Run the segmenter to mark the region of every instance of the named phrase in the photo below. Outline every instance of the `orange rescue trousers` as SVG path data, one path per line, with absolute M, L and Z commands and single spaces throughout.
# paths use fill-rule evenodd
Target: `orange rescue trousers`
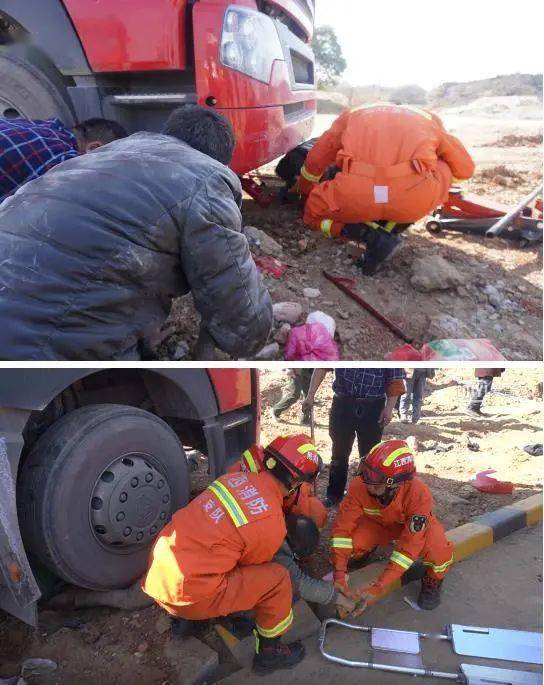
M 165 610 L 173 616 L 191 620 L 202 620 L 224 616 L 237 612 L 255 609 L 257 631 L 264 637 L 277 637 L 288 630 L 293 620 L 292 603 L 292 585 L 287 568 L 272 562 L 255 565 L 237 566 L 225 576 L 225 582 L 219 591 L 212 597 L 206 598 L 189 605 L 175 605 L 156 600 Z
M 419 555 L 427 569 L 427 575 L 437 579 L 443 579 L 451 567 L 451 562 L 453 554 L 453 546 L 446 536 L 440 523 L 433 524 L 432 518 L 426 532 L 424 546 Z M 405 527 L 401 524 L 385 527 L 365 516 L 361 516 L 352 535 L 353 545 L 353 557 L 357 558 L 379 545 L 385 545 L 399 538 Z

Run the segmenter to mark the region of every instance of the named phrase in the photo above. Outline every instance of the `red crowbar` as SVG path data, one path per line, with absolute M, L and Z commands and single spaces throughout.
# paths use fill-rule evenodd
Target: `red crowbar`
M 398 337 L 405 342 L 410 344 L 413 341 L 404 332 L 391 321 L 383 315 L 354 291 L 355 280 L 350 278 L 335 276 L 323 270 L 323 276 L 335 285 L 357 303 L 371 314 L 388 328 Z

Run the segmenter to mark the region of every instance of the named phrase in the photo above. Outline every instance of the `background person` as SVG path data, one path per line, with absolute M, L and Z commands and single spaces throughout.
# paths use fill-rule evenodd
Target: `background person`
M 381 439 L 385 427 L 390 423 L 397 399 L 405 390 L 404 380 L 405 374 L 403 369 L 339 368 L 334 370 L 335 378 L 333 384 L 334 395 L 329 417 L 329 433 L 332 443 L 332 451 L 326 500 L 325 504 L 328 508 L 335 505 L 343 498 L 347 480 L 349 459 L 356 436 L 360 459 Z M 316 394 L 328 370 L 324 369 L 316 369 L 313 374 L 307 397 L 303 404 L 303 409 L 307 410 L 312 406 Z
M 412 409 L 411 416 L 411 421 L 414 425 L 418 422 L 421 416 L 421 410 L 425 393 L 427 379 L 434 377 L 435 373 L 434 369 L 429 368 L 424 368 L 410 369 L 411 375 L 408 372 L 405 380 L 406 386 L 406 393 L 399 398 L 399 410 L 400 420 L 406 424 L 409 420 L 410 407 Z
M 230 123 L 221 115 L 205 107 L 186 106 L 172 112 L 162 133 L 140 132 L 64 162 L 21 189 L 0 205 L 0 321 L 0 360 L 136 360 L 142 358 L 142 340 L 153 336 L 168 316 L 173 298 L 191 292 L 203 326 L 216 345 L 233 356 L 250 356 L 264 345 L 272 325 L 272 305 L 241 230 L 241 186 L 238 177 L 227 167 L 236 144 Z
M 113 141 L 127 136 L 126 130 L 115 121 L 99 118 L 88 119 L 70 129 L 64 126 L 59 119 L 36 120 L 0 118 L 0 202 L 29 181 L 39 177 L 58 164 L 81 154 L 85 154 Z
M 279 419 L 282 413 L 294 404 L 300 399 L 304 400 L 307 396 L 314 368 L 294 368 L 287 370 L 288 384 L 284 387 L 281 398 L 272 409 L 272 415 L 275 420 Z M 300 421 L 301 425 L 310 426 L 310 414 L 309 410 L 301 410 L 301 416 Z
M 503 368 L 496 369 L 475 369 L 475 377 L 477 378 L 477 382 L 474 387 L 471 394 L 470 400 L 467 407 L 467 412 L 474 415 L 480 416 L 482 413 L 481 408 L 485 395 L 491 391 L 493 379 L 501 376 L 505 369 Z

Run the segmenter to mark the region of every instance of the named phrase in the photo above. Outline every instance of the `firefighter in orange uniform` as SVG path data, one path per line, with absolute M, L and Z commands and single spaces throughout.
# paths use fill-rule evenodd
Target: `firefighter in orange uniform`
M 352 230 L 358 228 L 357 237 L 368 244 L 362 273 L 372 274 L 384 260 L 391 256 L 399 242 L 398 234 L 446 201 L 453 177 L 467 180 L 474 172 L 474 162 L 462 143 L 447 132 L 438 116 L 416 107 L 382 103 L 359 107 L 342 114 L 319 139 L 308 154 L 297 183 L 298 192 L 308 196 L 303 221 L 314 230 L 320 231 L 328 237 L 355 237 Z M 319 183 L 326 169 L 335 164 L 339 171 L 333 179 Z
M 303 483 L 297 491 L 284 500 L 283 507 L 285 515 L 294 514 L 310 517 L 320 530 L 325 526 L 327 519 L 327 510 L 325 506 L 313 492 L 313 485 L 309 483 Z M 240 471 L 256 473 L 260 472 L 263 468 L 265 449 L 258 445 L 253 445 L 243 453 L 240 461 L 235 463 L 229 470 L 229 472 Z M 300 436 L 307 442 L 310 442 L 306 436 Z
M 360 601 L 361 610 L 376 601 L 386 585 L 402 576 L 418 558 L 422 559 L 426 567 L 418 600 L 420 608 L 430 610 L 439 606 L 442 581 L 453 562 L 453 546 L 447 539 L 442 525 L 433 514 L 434 502 L 429 488 L 415 476 L 414 458 L 406 441 L 394 439 L 378 443 L 362 460 L 358 474 L 351 482 L 333 525 L 330 541 L 334 580 L 338 588 L 348 593 L 346 579 L 348 561 L 352 556 L 358 557 L 378 546 L 395 541 L 395 548 L 384 571 L 374 583 L 355 592 Z
M 303 483 L 311 483 L 318 475 L 322 462 L 315 448 L 304 435 L 288 438 L 277 438 L 264 451 L 263 469 L 260 473 L 236 472 L 220 477 L 185 507 L 177 511 L 159 535 L 152 550 L 149 569 L 141 588 L 173 616 L 191 621 L 207 619 L 253 609 L 256 613 L 256 652 L 252 668 L 258 673 L 266 673 L 281 668 L 290 668 L 304 658 L 304 646 L 299 642 L 280 644 L 280 636 L 288 630 L 293 620 L 291 581 L 286 567 L 270 562 L 287 535 L 283 507 L 284 500 L 294 494 Z

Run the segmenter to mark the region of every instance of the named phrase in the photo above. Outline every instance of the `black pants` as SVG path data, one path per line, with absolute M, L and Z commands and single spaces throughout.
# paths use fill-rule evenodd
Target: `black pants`
M 385 399 L 361 400 L 334 396 L 329 419 L 329 433 L 332 443 L 332 453 L 327 494 L 330 499 L 338 501 L 343 497 L 347 481 L 349 458 L 355 438 L 357 435 L 358 449 L 360 458 L 364 457 L 372 447 L 381 440 L 383 428 L 378 421 L 381 412 L 385 405 Z
M 480 410 L 484 397 L 492 389 L 493 376 L 486 376 L 478 378 L 477 384 L 472 391 L 471 397 L 468 405 L 470 409 Z
M 307 396 L 313 371 L 312 367 L 311 368 L 297 369 L 295 377 L 290 379 L 282 394 L 280 401 L 273 407 L 273 412 L 278 417 L 285 411 L 300 399 L 303 399 Z M 309 415 L 303 417 L 309 421 Z

